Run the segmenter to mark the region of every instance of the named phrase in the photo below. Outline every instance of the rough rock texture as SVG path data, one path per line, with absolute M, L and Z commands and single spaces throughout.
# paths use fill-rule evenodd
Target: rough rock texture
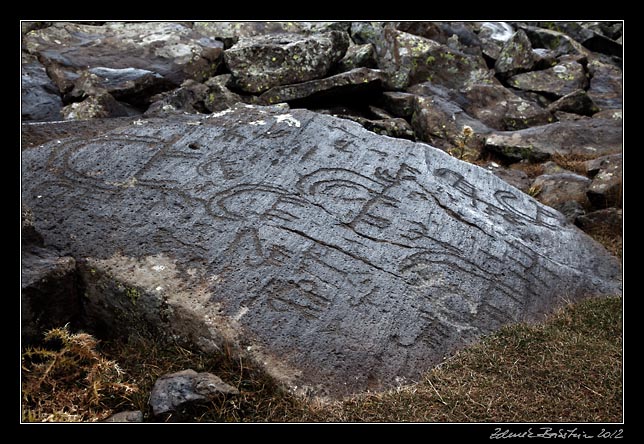
M 476 118 L 489 127 L 499 130 L 516 130 L 551 123 L 554 119 L 550 113 L 537 105 L 514 94 L 508 89 L 500 85 L 478 84 L 461 91 L 455 97 L 455 103 L 459 103 L 468 114 Z
M 601 110 L 612 109 L 622 109 L 623 79 L 622 70 L 612 65 L 603 63 L 596 60 L 591 60 L 588 65 L 588 69 L 591 77 L 588 95 Z
M 350 45 L 345 55 L 338 63 L 335 69 L 340 72 L 349 71 L 359 67 L 370 68 L 376 68 L 377 66 L 375 55 L 375 50 L 373 44 L 367 44 L 363 45 Z
M 152 389 L 150 396 L 149 403 L 152 408 L 154 415 L 159 415 L 164 413 L 173 411 L 187 403 L 207 400 L 218 394 L 240 394 L 237 389 L 224 382 L 217 376 L 206 372 L 198 373 L 191 369 L 186 370 L 164 375 L 157 379 Z
M 598 244 L 564 220 L 561 214 L 539 203 L 483 169 L 460 161 L 428 145 L 376 135 L 349 121 L 302 110 L 241 106 L 207 116 L 184 115 L 121 127 L 96 138 L 67 139 L 22 151 L 22 197 L 38 216 L 34 222 L 47 244 L 78 259 L 87 316 L 113 333 L 149 324 L 175 340 L 185 340 L 212 353 L 229 343 L 233 352 L 247 355 L 295 392 L 335 397 L 415 379 L 458 347 L 511 322 L 538 318 L 563 300 L 621 292 L 620 264 Z
M 187 80 L 178 88 L 168 92 L 162 93 L 151 98 L 152 103 L 144 114 L 147 116 L 158 116 L 170 115 L 178 113 L 192 113 L 207 112 L 205 101 L 209 98 L 209 87 L 204 84 L 191 80 Z M 211 103 L 215 104 L 215 96 L 213 95 Z
M 459 147 L 461 136 L 466 127 L 470 127 L 473 131 L 474 135 L 465 147 L 472 158 L 477 158 L 482 144 L 479 139 L 493 130 L 470 116 L 456 104 L 439 96 L 425 97 L 420 96 L 415 98 L 414 107 L 414 112 L 411 119 L 411 123 L 418 139 L 431 144 L 436 147 L 446 151 Z
M 548 111 L 552 113 L 559 111 L 587 116 L 591 116 L 599 111 L 599 109 L 587 93 L 583 89 L 579 89 L 568 94 L 551 103 L 548 107 Z
M 353 22 L 352 27 L 352 36 L 357 43 L 372 43 L 376 49 L 377 66 L 388 74 L 388 87 L 395 89 L 401 89 L 419 82 L 430 81 L 436 84 L 450 88 L 458 88 L 481 82 L 494 82 L 494 78 L 490 73 L 481 55 L 471 55 L 429 39 L 395 29 L 391 24 L 377 24 L 363 23 L 357 24 Z
M 542 203 L 561 211 L 561 207 L 568 202 L 573 201 L 581 205 L 582 208 L 590 208 L 590 203 L 586 195 L 591 182 L 587 177 L 576 174 L 566 173 L 557 173 L 555 174 L 545 174 L 538 177 L 534 180 L 532 187 L 538 191 L 537 199 Z
M 623 174 L 622 157 L 621 153 L 610 156 L 606 156 L 587 162 L 587 173 L 593 177 L 592 182 L 588 190 L 588 197 L 596 208 L 617 207 L 622 207 L 622 178 Z
M 481 23 L 478 36 L 481 42 L 481 52 L 487 57 L 492 60 L 497 60 L 499 57 L 504 44 L 514 35 L 514 30 L 511 25 L 505 22 L 483 22 Z
M 389 118 L 374 120 L 365 118 L 358 116 L 339 116 L 356 122 L 360 124 L 365 128 L 375 133 L 392 137 L 405 138 L 403 139 L 415 140 L 415 133 L 412 127 L 405 119 L 399 118 Z
M 623 213 L 622 209 L 612 207 L 595 211 L 579 216 L 576 220 L 576 225 L 586 232 L 604 232 L 617 234 L 621 234 L 623 230 Z
M 621 35 L 621 27 L 618 32 L 607 28 L 608 22 L 547 22 L 539 25 L 567 34 L 588 49 L 601 53 L 614 56 L 622 56 L 622 45 L 613 38 L 617 35 Z M 621 26 L 621 23 L 615 23 L 616 26 Z
M 61 119 L 61 109 L 63 105 L 57 88 L 48 76 L 44 67 L 35 58 L 23 53 L 22 55 L 21 78 L 21 115 L 23 120 L 42 121 L 55 121 Z
M 536 60 L 535 54 L 533 54 L 531 42 L 523 30 L 518 30 L 510 39 L 506 41 L 499 54 L 494 67 L 497 74 L 504 76 L 510 76 L 521 72 L 530 71 L 535 64 Z
M 231 48 L 225 51 L 224 57 L 226 65 L 232 74 L 232 84 L 237 88 L 243 91 L 256 94 L 261 93 L 274 86 L 285 85 L 307 81 L 324 77 L 330 70 L 332 66 L 344 56 L 349 45 L 349 37 L 347 33 L 336 31 L 306 36 L 299 34 L 285 34 L 243 38 Z
M 64 120 L 84 120 L 100 118 L 108 118 L 134 116 L 141 113 L 137 110 L 117 101 L 111 94 L 104 92 L 98 95 L 89 97 L 81 102 L 73 103 L 62 108 L 61 112 Z
M 385 76 L 382 71 L 365 68 L 357 68 L 350 71 L 334 75 L 323 79 L 282 86 L 277 86 L 270 89 L 261 95 L 257 101 L 261 104 L 272 104 L 282 102 L 289 102 L 300 101 L 305 99 L 312 102 L 328 99 L 334 97 L 337 99 L 341 97 L 345 99 L 350 95 L 354 95 L 378 90 L 385 81 Z
M 113 423 L 139 423 L 143 422 L 143 412 L 136 410 L 138 411 L 125 411 L 113 414 L 102 422 Z
M 42 236 L 36 230 L 34 226 L 34 216 L 32 210 L 27 206 L 21 203 L 21 245 L 34 245 L 42 247 L 44 243 Z
M 62 326 L 71 321 L 75 321 L 80 311 L 80 302 L 76 291 L 75 262 L 74 258 L 67 256 L 61 256 L 52 250 L 43 248 L 33 244 L 26 244 L 24 237 L 21 253 L 21 338 L 24 345 L 41 339 L 43 332 L 49 329 Z
M 223 43 L 202 35 L 179 23 L 161 22 L 145 22 L 137 23 L 115 22 L 107 23 L 102 26 L 94 26 L 65 22 L 58 22 L 47 28 L 32 31 L 22 37 L 24 45 L 29 52 L 38 56 L 45 65 L 56 64 L 71 72 L 98 67 L 119 69 L 124 68 L 135 68 L 148 70 L 160 74 L 168 81 L 177 85 L 187 79 L 204 80 L 213 75 L 221 62 Z
M 231 107 L 237 103 L 243 103 L 246 101 L 240 95 L 232 91 L 226 86 L 230 81 L 231 74 L 225 74 L 211 78 L 204 83 L 208 88 L 207 95 L 204 100 L 204 106 L 211 112 L 220 111 Z
M 526 34 L 530 40 L 534 48 L 545 48 L 551 50 L 557 58 L 562 55 L 574 54 L 582 56 L 587 56 L 589 51 L 572 38 L 565 34 L 558 31 L 531 26 L 520 25 L 520 27 Z
M 347 31 L 350 23 L 334 22 L 267 22 L 257 21 L 255 22 L 195 22 L 193 26 L 193 30 L 210 37 L 223 41 L 226 47 L 229 48 L 239 41 L 240 38 L 244 38 L 274 34 L 302 33 L 307 34 L 323 32 L 334 30 L 340 31 L 342 30 Z
M 542 93 L 547 93 L 557 97 L 562 97 L 579 89 L 585 89 L 588 83 L 585 71 L 582 65 L 574 61 L 560 63 L 546 70 L 534 71 L 528 73 L 518 74 L 508 79 L 508 84 L 513 87 L 524 90 Z
M 561 121 L 546 125 L 516 131 L 495 133 L 488 136 L 485 141 L 485 148 L 505 157 L 510 160 L 530 159 L 534 161 L 542 161 L 548 159 L 551 155 L 556 153 L 561 154 L 600 155 L 622 152 L 622 128 L 621 121 L 609 119 L 584 119 L 576 121 Z
M 528 192 L 532 182 L 528 175 L 524 171 L 506 168 L 505 168 L 494 162 L 491 162 L 484 166 L 488 170 L 506 182 L 524 192 Z
M 93 119 L 92 121 L 37 122 L 26 122 L 21 124 L 21 145 L 23 150 L 29 148 L 39 145 L 52 140 L 59 140 L 69 137 L 81 134 L 88 138 L 95 137 L 104 132 L 122 126 L 135 124 L 141 119 L 130 117 L 124 118 Z
M 402 92 L 383 92 L 381 98 L 382 106 L 388 111 L 395 116 L 404 118 L 411 117 L 414 111 L 414 104 L 417 96 L 414 94 Z
M 148 98 L 170 86 L 161 75 L 144 69 L 126 68 L 117 69 L 100 67 L 96 67 L 83 72 L 75 81 L 69 96 L 75 98 L 82 98 L 88 96 L 99 95 L 106 92 L 112 95 L 115 99 L 135 105 L 144 106 L 148 104 Z

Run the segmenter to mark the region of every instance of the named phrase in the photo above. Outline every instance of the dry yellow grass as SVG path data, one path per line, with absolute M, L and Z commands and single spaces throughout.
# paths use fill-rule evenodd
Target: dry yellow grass
M 381 393 L 372 393 L 329 404 L 309 403 L 281 390 L 275 382 L 247 362 L 231 358 L 230 354 L 207 356 L 176 345 L 163 345 L 152 338 L 131 337 L 128 341 L 98 345 L 90 341 L 90 347 L 81 347 L 79 354 L 89 359 L 74 359 L 69 374 L 62 370 L 46 374 L 47 384 L 34 385 L 34 380 L 42 377 L 46 353 L 37 373 L 27 364 L 23 365 L 24 420 L 67 420 L 90 421 L 102 419 L 112 411 L 143 410 L 147 421 L 153 420 L 147 402 L 149 393 L 156 378 L 165 373 L 191 368 L 197 371 L 211 371 L 240 390 L 239 396 L 223 396 L 201 404 L 192 405 L 166 419 L 170 421 L 197 422 L 558 422 L 618 422 L 622 420 L 622 297 L 591 298 L 561 309 L 542 323 L 511 325 L 456 354 L 439 367 L 430 370 L 420 382 Z M 85 390 L 97 376 L 90 377 L 97 362 L 109 363 L 100 367 L 107 373 L 99 378 L 107 389 L 99 391 L 98 398 Z M 123 365 L 125 373 L 113 372 L 115 361 Z M 26 358 L 37 356 L 30 352 Z

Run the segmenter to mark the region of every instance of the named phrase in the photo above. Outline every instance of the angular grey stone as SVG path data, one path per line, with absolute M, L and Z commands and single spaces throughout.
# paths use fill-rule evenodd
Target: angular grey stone
M 508 84 L 513 87 L 528 91 L 551 94 L 558 97 L 562 97 L 575 91 L 587 87 L 588 81 L 583 66 L 579 63 L 572 61 L 559 63 L 552 68 L 515 75 L 508 79 Z
M 584 167 L 585 165 L 586 172 L 591 178 L 594 177 L 603 170 L 608 169 L 612 169 L 616 165 L 622 163 L 622 153 L 599 157 L 585 162 Z
M 405 119 L 399 118 L 388 118 L 375 120 L 365 118 L 358 116 L 344 116 L 340 115 L 340 117 L 357 122 L 365 128 L 377 134 L 407 139 L 411 140 L 415 140 L 415 133 L 412 127 Z
M 115 99 L 124 101 L 131 104 L 144 105 L 149 102 L 149 97 L 168 88 L 170 84 L 159 74 L 144 69 L 124 68 L 117 69 L 102 67 L 95 67 L 83 72 L 74 82 L 74 86 L 69 95 L 75 98 L 96 95 L 106 92 L 112 95 Z
M 483 167 L 490 171 L 498 177 L 511 185 L 524 192 L 528 191 L 531 185 L 532 181 L 524 171 L 509 168 L 505 168 L 494 162 L 490 162 Z
M 55 121 L 61 119 L 61 109 L 63 105 L 57 88 L 48 76 L 44 67 L 38 60 L 23 53 L 22 57 L 21 74 L 21 115 L 23 120 L 42 121 Z
M 485 63 L 481 55 L 467 54 L 432 40 L 397 30 L 390 24 L 379 26 L 375 24 L 363 24 L 360 30 L 362 36 L 358 41 L 373 44 L 376 50 L 376 56 L 379 68 L 386 72 L 388 76 L 388 86 L 393 89 L 403 89 L 408 86 L 427 81 L 449 88 L 459 88 L 478 83 L 492 83 L 496 81 Z
M 587 116 L 591 116 L 599 111 L 599 109 L 588 95 L 583 89 L 579 89 L 562 97 L 549 105 L 548 110 L 553 113 L 559 111 L 573 113 Z
M 583 56 L 587 56 L 591 53 L 574 39 L 563 33 L 558 31 L 531 26 L 523 25 L 519 25 L 529 38 L 534 48 L 545 48 L 553 51 L 556 57 L 563 55 L 574 54 Z
M 454 350 L 510 322 L 533 319 L 551 311 L 559 302 L 621 292 L 620 264 L 597 243 L 563 220 L 563 216 L 475 165 L 462 162 L 428 145 L 377 135 L 350 121 L 305 110 L 243 106 L 205 116 L 184 115 L 119 128 L 94 139 L 80 136 L 26 150 L 22 155 L 22 197 L 38 216 L 34 223 L 47 244 L 78 258 L 88 314 L 111 324 L 115 332 L 152 324 L 174 341 L 186 341 L 213 354 L 225 348 L 255 362 L 296 393 L 335 397 L 393 386 L 399 378 L 416 379 Z
M 344 57 L 337 63 L 336 71 L 341 72 L 349 71 L 353 69 L 362 67 L 367 68 L 376 68 L 377 64 L 375 58 L 375 52 L 373 44 L 366 44 L 364 45 L 350 45 Z
M 622 109 L 623 79 L 622 70 L 615 66 L 595 60 L 591 60 L 588 64 L 588 69 L 591 77 L 588 91 L 588 95 L 601 110 L 614 109 Z
M 496 72 L 504 76 L 510 76 L 522 72 L 531 70 L 535 64 L 536 60 L 532 50 L 532 46 L 527 36 L 523 30 L 518 30 L 510 39 L 505 42 L 497 59 L 494 67 Z
M 168 374 L 166 374 L 157 379 L 152 389 L 150 396 L 149 403 L 153 410 L 154 416 L 173 411 L 187 403 L 206 400 L 218 394 L 240 394 L 237 389 L 225 383 L 217 376 L 207 372 L 199 373 L 190 369 Z
M 494 85 L 482 84 L 472 86 L 458 92 L 463 101 L 463 107 L 466 112 L 491 128 L 499 130 L 514 130 L 551 123 L 554 119 L 549 112 L 530 101 L 523 99 L 501 85 Z
M 329 72 L 333 65 L 343 57 L 349 45 L 349 37 L 347 33 L 336 31 L 308 36 L 297 34 L 282 34 L 243 38 L 236 44 L 224 53 L 225 62 L 232 75 L 232 84 L 243 91 L 255 94 L 261 93 L 275 86 L 292 84 L 322 78 Z
M 122 117 L 134 116 L 140 114 L 140 112 L 126 104 L 118 102 L 111 94 L 104 92 L 87 98 L 81 102 L 73 103 L 62 108 L 61 112 L 64 120 L 85 120 L 99 118 Z
M 441 23 L 424 21 L 415 21 L 411 22 L 399 22 L 395 24 L 395 28 L 400 31 L 401 31 L 428 39 L 444 44 L 446 44 L 449 37 L 450 37 L 441 26 Z M 352 25 L 352 29 L 356 30 L 356 27 Z
M 136 23 L 110 22 L 100 26 L 94 26 L 64 22 L 58 22 L 47 28 L 29 32 L 23 38 L 24 45 L 30 53 L 37 54 L 46 66 L 54 63 L 73 71 L 81 69 L 100 67 L 119 69 L 128 67 L 149 70 L 158 73 L 170 82 L 177 85 L 187 79 L 204 80 L 212 76 L 220 65 L 223 48 L 223 43 L 204 36 L 179 23 L 163 22 L 140 22 Z
M 557 122 L 550 124 L 516 131 L 500 132 L 488 135 L 485 141 L 485 148 L 511 160 L 529 159 L 535 161 L 542 161 L 547 159 L 553 154 L 574 154 L 600 156 L 607 154 L 618 153 L 622 151 L 622 128 L 621 121 L 610 119 L 598 119 L 569 120 Z
M 417 96 L 415 102 L 411 123 L 418 139 L 428 143 L 447 152 L 457 149 L 461 151 L 459 146 L 462 133 L 467 126 L 473 130 L 473 134 L 466 147 L 470 160 L 477 158 L 482 147 L 482 137 L 493 131 L 480 121 L 470 116 L 456 104 L 439 96 L 427 97 Z
M 578 218 L 586 214 L 586 208 L 582 204 L 575 200 L 571 200 L 560 203 L 557 207 L 557 210 L 563 214 L 567 221 L 571 223 L 575 223 Z
M 348 31 L 350 24 L 345 22 L 282 22 L 274 21 L 268 22 L 264 21 L 242 22 L 194 22 L 192 29 L 204 35 L 223 41 L 227 49 L 230 48 L 242 38 L 279 34 L 299 33 L 306 34 L 325 32 L 333 30 L 340 31 Z
M 545 174 L 538 177 L 533 182 L 532 187 L 539 191 L 536 197 L 540 202 L 556 209 L 561 210 L 562 206 L 568 202 L 573 201 L 578 203 L 584 208 L 590 208 L 590 203 L 586 194 L 591 182 L 587 177 L 572 173 L 556 173 L 554 174 Z
M 154 116 L 158 117 L 180 113 L 188 113 L 195 114 L 201 112 L 207 112 L 206 102 L 209 94 L 209 87 L 204 84 L 191 80 L 187 80 L 181 84 L 179 88 L 151 97 L 152 103 L 144 114 L 147 116 Z
M 622 153 L 614 155 L 606 156 L 586 162 L 588 174 L 593 177 L 592 182 L 588 190 L 588 197 L 595 208 L 617 207 L 621 208 L 622 204 L 622 177 L 623 173 L 622 160 Z
M 576 225 L 586 232 L 591 233 L 601 233 L 622 234 L 623 228 L 623 210 L 618 208 L 610 207 L 612 208 L 601 209 L 580 216 L 575 220 Z
M 515 33 L 511 25 L 505 22 L 483 22 L 481 24 L 478 36 L 481 42 L 481 50 L 484 55 L 493 60 L 497 60 L 499 57 L 503 46 Z
M 143 413 L 138 410 L 136 411 L 125 411 L 116 413 L 105 419 L 103 422 L 112 423 L 139 423 L 143 422 Z
M 414 104 L 416 96 L 415 94 L 400 92 L 383 92 L 381 98 L 382 106 L 395 116 L 404 118 L 411 117 L 414 111 Z
M 606 109 L 597 113 L 593 115 L 593 119 L 609 119 L 618 121 L 622 121 L 623 117 L 622 108 L 618 109 Z
M 204 83 L 208 88 L 207 95 L 204 100 L 204 105 L 210 112 L 219 111 L 230 108 L 237 103 L 244 103 L 246 99 L 232 91 L 226 86 L 229 83 L 231 75 L 229 74 L 224 74 L 211 78 Z
M 385 80 L 385 76 L 382 71 L 365 68 L 356 68 L 356 69 L 338 74 L 322 79 L 288 85 L 274 87 L 263 93 L 257 101 L 261 104 L 272 104 L 282 102 L 290 102 L 304 100 L 316 101 L 335 97 L 336 99 L 340 97 L 346 98 L 348 96 L 363 93 L 380 89 Z

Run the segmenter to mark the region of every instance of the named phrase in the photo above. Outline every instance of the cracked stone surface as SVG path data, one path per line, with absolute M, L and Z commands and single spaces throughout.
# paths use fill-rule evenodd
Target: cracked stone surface
M 148 324 L 214 353 L 229 343 L 234 351 L 254 360 L 291 390 L 303 394 L 333 397 L 394 386 L 402 381 L 414 381 L 456 349 L 510 322 L 538 319 L 563 301 L 622 292 L 618 260 L 557 213 L 483 169 L 460 161 L 429 145 L 375 135 L 353 122 L 304 110 L 242 105 L 207 116 L 185 115 L 131 122 L 91 138 L 81 134 L 22 151 L 22 198 L 33 211 L 35 228 L 43 235 L 44 245 L 76 259 L 85 294 L 87 314 L 117 329 Z

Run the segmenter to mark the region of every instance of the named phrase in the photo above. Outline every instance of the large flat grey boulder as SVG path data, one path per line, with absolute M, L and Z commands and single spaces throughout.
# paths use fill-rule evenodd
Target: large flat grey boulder
M 561 214 L 543 205 L 482 168 L 458 160 L 428 145 L 376 135 L 353 122 L 304 110 L 242 106 L 207 116 L 186 115 L 144 121 L 107 131 L 99 137 L 56 140 L 22 152 L 22 198 L 33 211 L 35 228 L 43 235 L 44 244 L 76 259 L 85 294 L 85 313 L 110 332 L 150 325 L 177 340 L 186 340 L 215 354 L 225 345 L 262 366 L 291 390 L 302 394 L 337 397 L 370 389 L 377 390 L 418 378 L 454 350 L 510 322 L 538 319 L 563 301 L 621 292 L 620 264 L 597 243 L 566 221 Z

